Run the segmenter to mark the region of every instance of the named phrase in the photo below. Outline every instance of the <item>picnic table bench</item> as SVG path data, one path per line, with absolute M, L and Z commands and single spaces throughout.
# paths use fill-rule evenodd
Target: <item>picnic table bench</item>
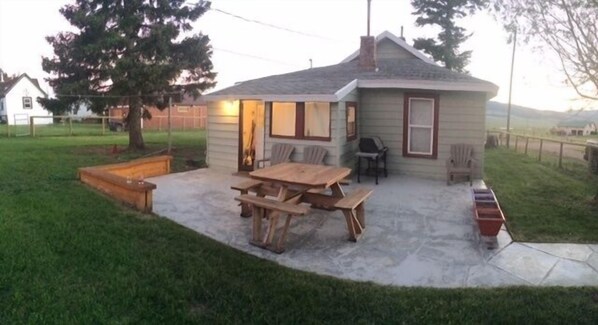
M 311 208 L 342 211 L 345 217 L 349 234 L 349 240 L 356 242 L 365 230 L 365 211 L 364 206 L 366 199 L 373 193 L 371 189 L 357 188 L 346 196 L 341 185 L 351 171 L 349 168 L 295 163 L 284 163 L 249 173 L 252 179 L 230 187 L 242 193 L 234 199 L 242 203 L 242 216 L 253 215 L 251 244 L 280 253 L 284 251 L 284 243 L 286 239 L 292 217 L 306 215 L 310 209 L 301 203 L 311 204 Z M 276 226 L 280 215 L 286 215 L 285 223 L 276 243 L 272 244 L 276 231 Z M 263 218 L 267 218 L 269 223 L 265 236 L 261 235 Z M 330 193 L 324 193 L 326 189 L 330 189 Z M 276 198 L 265 198 L 270 195 Z

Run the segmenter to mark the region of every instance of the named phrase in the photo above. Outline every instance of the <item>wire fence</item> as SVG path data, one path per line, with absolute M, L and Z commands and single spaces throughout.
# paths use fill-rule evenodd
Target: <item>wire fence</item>
M 56 136 L 92 136 L 113 135 L 127 131 L 126 123 L 124 123 L 122 118 L 118 118 L 105 116 L 89 116 L 85 117 L 75 116 L 32 116 L 27 119 L 23 119 L 12 125 L 6 124 L 0 124 L 0 137 L 14 137 L 29 136 L 33 137 Z M 202 130 L 206 128 L 207 118 L 204 116 L 182 116 L 172 115 L 170 121 L 171 131 L 181 131 Z M 143 132 L 154 132 L 167 131 L 169 125 L 167 116 L 153 116 L 151 120 L 142 120 L 142 127 Z
M 595 142 L 591 139 L 586 143 L 575 142 L 513 133 L 501 131 L 488 131 L 488 142 L 496 142 L 497 145 L 503 146 L 531 157 L 535 157 L 539 162 L 570 171 L 598 174 L 598 141 Z M 490 140 L 493 135 L 495 140 Z

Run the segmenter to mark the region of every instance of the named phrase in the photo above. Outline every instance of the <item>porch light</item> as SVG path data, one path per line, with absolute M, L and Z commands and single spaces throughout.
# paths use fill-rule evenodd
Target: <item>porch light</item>
M 238 115 L 238 101 L 234 100 L 228 100 L 224 101 L 223 109 L 225 114 L 228 115 Z

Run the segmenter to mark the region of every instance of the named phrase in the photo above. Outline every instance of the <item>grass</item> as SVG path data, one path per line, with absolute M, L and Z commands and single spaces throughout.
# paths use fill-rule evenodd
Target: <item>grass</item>
M 502 148 L 487 151 L 485 157 L 485 167 L 486 181 L 494 190 L 506 215 L 508 228 L 515 241 L 598 243 L 598 205 L 593 201 L 593 197 L 598 191 L 598 176 L 590 175 L 586 167 L 580 164 L 565 161 L 566 168 L 560 169 L 550 162 L 539 163 L 536 159 Z
M 114 143 L 125 146 L 126 136 L 20 138 L 0 139 L 0 260 L 0 324 L 29 323 L 60 324 L 103 323 L 210 323 L 336 323 L 340 324 L 367 323 L 534 323 L 539 324 L 562 323 L 593 324 L 598 320 L 598 288 L 545 288 L 453 289 L 398 288 L 340 280 L 288 269 L 237 251 L 159 217 L 139 214 L 82 185 L 75 177 L 76 168 L 121 160 L 123 155 L 115 156 L 108 153 Z M 180 149 L 203 151 L 199 133 L 176 133 L 173 143 Z M 165 135 L 156 133 L 145 135 L 146 141 L 157 148 L 164 147 Z M 188 168 L 179 164 L 178 170 Z M 186 161 L 184 155 L 177 160 Z

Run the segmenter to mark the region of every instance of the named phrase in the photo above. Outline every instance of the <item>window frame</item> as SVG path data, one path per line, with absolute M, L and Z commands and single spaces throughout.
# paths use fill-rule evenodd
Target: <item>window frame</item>
M 25 111 L 25 109 L 28 110 L 33 109 L 33 104 L 32 97 L 28 96 L 23 96 L 22 99 L 22 106 Z M 26 107 L 26 103 L 27 99 L 29 102 L 29 107 Z
M 439 102 L 439 95 L 432 93 L 404 93 L 403 118 L 403 156 L 408 157 L 430 159 L 437 159 L 438 155 L 438 148 Z M 409 142 L 411 134 L 411 129 L 409 121 L 410 113 L 410 104 L 412 99 L 433 100 L 433 115 L 431 143 L 431 154 L 411 153 L 409 149 Z
M 303 140 L 326 141 L 329 142 L 331 141 L 332 106 L 332 102 L 324 102 L 328 104 L 329 112 L 328 135 L 327 137 L 315 136 L 305 136 L 305 102 L 291 102 L 277 101 L 283 103 L 295 103 L 295 136 L 277 135 L 272 133 L 273 129 L 273 108 L 275 101 L 270 101 L 272 102 L 268 102 L 270 114 L 269 119 L 269 137 L 272 138 L 290 139 Z
M 357 135 L 358 131 L 357 132 L 358 124 L 358 120 L 357 116 L 358 112 L 358 106 L 357 102 L 356 102 L 350 101 L 352 102 L 346 102 L 345 104 L 346 118 L 346 140 L 349 141 L 353 141 L 357 139 Z M 349 133 L 349 107 L 353 107 L 354 109 L 354 115 L 355 119 L 354 124 L 354 132 L 351 136 Z

